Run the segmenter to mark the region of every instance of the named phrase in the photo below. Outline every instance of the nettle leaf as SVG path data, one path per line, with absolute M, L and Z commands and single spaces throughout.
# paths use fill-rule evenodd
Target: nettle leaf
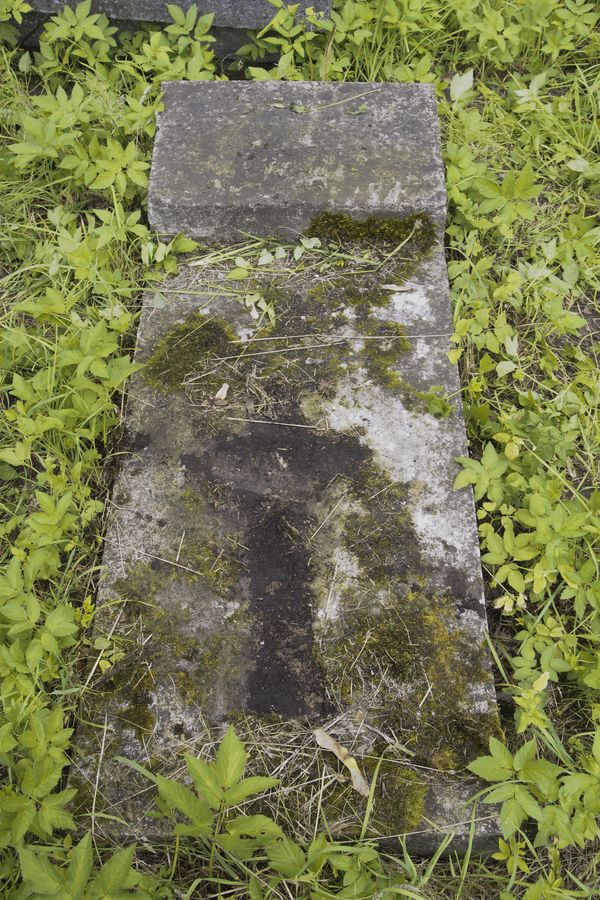
M 75 825 L 72 814 L 64 809 L 64 806 L 73 799 L 77 792 L 76 789 L 66 789 L 55 794 L 51 794 L 43 799 L 38 810 L 37 821 L 41 830 L 50 835 L 54 830 L 75 828 Z
M 531 739 L 531 740 L 522 745 L 515 755 L 513 761 L 515 770 L 520 773 L 523 767 L 536 756 L 537 744 L 535 739 Z
M 243 776 L 247 760 L 247 754 L 243 744 L 237 736 L 234 729 L 230 725 L 218 749 L 214 765 L 216 775 L 220 785 L 226 789 L 233 787 Z
M 160 797 L 171 810 L 181 812 L 190 819 L 198 827 L 202 829 L 209 829 L 213 821 L 213 816 L 207 803 L 199 798 L 188 788 L 178 782 L 170 780 L 158 774 L 156 778 Z
M 500 764 L 493 756 L 485 756 L 477 758 L 466 767 L 477 776 L 487 781 L 505 781 L 512 776 L 512 769 L 508 769 Z
M 76 896 L 84 897 L 83 893 L 89 881 L 93 867 L 93 860 L 91 840 L 91 836 L 88 832 L 71 853 L 71 858 L 68 873 L 68 882 L 71 893 Z
M 527 817 L 527 814 L 519 802 L 515 799 L 510 799 L 503 804 L 500 811 L 500 820 L 503 836 L 506 840 L 516 832 Z
M 101 870 L 94 880 L 93 885 L 94 890 L 101 896 L 105 894 L 109 896 L 118 891 L 122 891 L 131 884 L 131 875 L 136 873 L 132 873 L 131 867 L 135 851 L 135 844 L 114 854 L 109 861 L 104 864 Z
M 224 797 L 226 805 L 231 806 L 238 804 L 245 800 L 250 796 L 261 793 L 271 788 L 275 787 L 280 783 L 278 779 L 267 777 L 253 776 L 240 781 L 226 792 Z
M 22 878 L 30 893 L 34 892 L 38 894 L 53 897 L 64 896 L 62 880 L 59 876 L 58 871 L 51 864 L 46 857 L 31 850 L 23 849 L 19 854 Z
M 278 824 L 265 815 L 258 814 L 251 816 L 239 816 L 227 823 L 227 830 L 230 834 L 239 836 L 269 838 L 279 838 L 284 836 L 282 830 Z
M 223 801 L 225 794 L 219 782 L 216 770 L 213 765 L 202 760 L 186 754 L 185 759 L 188 771 L 197 789 L 203 796 L 209 805 L 214 809 L 218 809 Z
M 288 837 L 284 837 L 267 846 L 267 855 L 272 868 L 277 872 L 285 877 L 292 878 L 299 876 L 306 866 L 306 857 L 301 847 Z

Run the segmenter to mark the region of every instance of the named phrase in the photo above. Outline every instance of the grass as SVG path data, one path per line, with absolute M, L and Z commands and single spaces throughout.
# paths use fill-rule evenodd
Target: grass
M 368 896 L 390 884 L 378 870 L 385 862 L 404 896 L 563 898 L 597 896 L 600 798 L 598 495 L 598 237 L 594 200 L 599 182 L 597 109 L 599 77 L 596 9 L 582 0 L 370 2 L 335 2 L 331 18 L 309 32 L 282 8 L 274 31 L 246 48 L 248 78 L 429 81 L 435 86 L 443 128 L 449 200 L 447 243 L 455 322 L 452 357 L 460 366 L 472 455 L 458 481 L 475 489 L 499 689 L 505 713 L 506 746 L 475 764 L 502 801 L 505 838 L 494 859 L 417 862 L 405 857 L 367 859 L 369 848 L 349 843 L 306 883 L 266 850 L 259 865 L 239 864 L 220 852 L 219 887 L 207 879 L 206 843 L 179 836 L 170 847 L 137 853 L 73 844 L 72 794 L 64 787 L 72 722 L 82 687 L 81 654 L 111 665 L 111 648 L 89 646 L 106 492 L 105 464 L 115 455 L 140 290 L 154 286 L 176 267 L 176 252 L 194 249 L 184 238 L 164 246 L 148 231 L 144 216 L 147 168 L 163 79 L 215 77 L 206 18 L 180 17 L 162 32 L 148 30 L 118 46 L 109 25 L 86 6 L 48 23 L 40 52 L 2 49 L 0 168 L 2 364 L 0 647 L 0 759 L 6 780 L 0 798 L 3 895 L 14 896 L 157 896 L 259 895 L 271 877 L 275 896 L 336 895 L 345 876 L 356 888 L 344 896 Z M 283 782 L 268 802 L 279 823 L 302 845 L 318 830 L 320 785 L 315 784 L 309 831 L 298 833 L 288 807 L 287 756 L 274 767 Z M 275 66 L 261 67 L 259 58 L 268 50 L 278 57 Z M 23 5 L 13 0 L 0 10 L 0 21 Z

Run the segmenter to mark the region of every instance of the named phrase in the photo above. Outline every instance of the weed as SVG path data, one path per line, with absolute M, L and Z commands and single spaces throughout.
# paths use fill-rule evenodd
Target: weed
M 447 233 L 455 324 L 451 359 L 461 365 L 465 408 L 473 452 L 457 482 L 474 486 L 490 598 L 496 610 L 495 656 L 501 681 L 515 700 L 515 728 L 507 747 L 495 740 L 472 768 L 494 785 L 484 799 L 501 802 L 505 834 L 492 865 L 466 859 L 420 865 L 406 855 L 388 862 L 400 870 L 393 896 L 538 898 L 593 896 L 598 864 L 592 850 L 600 811 L 598 741 L 599 662 L 598 469 L 597 248 L 599 233 L 592 211 L 598 176 L 596 7 L 585 0 L 468 0 L 337 0 L 328 18 L 309 13 L 309 29 L 279 0 L 273 28 L 251 39 L 243 51 L 251 78 L 432 82 L 443 121 L 450 211 Z M 2 332 L 0 350 L 2 404 L 0 470 L 3 513 L 0 590 L 0 760 L 7 779 L 0 797 L 0 845 L 7 851 L 2 866 L 6 896 L 171 896 L 178 879 L 189 897 L 202 885 L 212 891 L 206 848 L 193 843 L 185 864 L 142 875 L 143 858 L 120 850 L 92 876 L 93 852 L 89 838 L 72 848 L 71 791 L 61 789 L 78 691 L 78 662 L 93 611 L 103 499 L 101 463 L 120 418 L 123 383 L 134 369 L 129 354 L 140 290 L 176 269 L 176 253 L 194 248 L 185 238 L 162 244 L 149 232 L 144 219 L 145 185 L 162 80 L 215 78 L 209 17 L 170 8 L 174 24 L 122 36 L 86 2 L 47 21 L 38 51 L 2 48 L 0 175 Z M 302 897 L 309 857 L 296 842 L 281 839 L 276 852 L 251 876 L 223 853 L 219 861 L 232 889 L 254 897 L 278 895 L 269 878 Z M 378 853 L 360 842 L 332 855 L 330 844 L 312 847 L 329 865 L 329 888 L 319 887 L 313 896 L 373 896 L 373 879 L 381 889 Z M 0 2 L 0 37 L 10 43 L 28 6 L 22 0 Z M 273 310 L 268 300 L 248 294 L 248 306 L 260 315 Z M 174 786 L 163 800 L 174 811 L 183 797 Z M 278 57 L 273 66 L 259 65 L 266 52 Z M 98 648 L 108 666 L 111 652 Z M 199 877 L 186 882 L 194 864 Z

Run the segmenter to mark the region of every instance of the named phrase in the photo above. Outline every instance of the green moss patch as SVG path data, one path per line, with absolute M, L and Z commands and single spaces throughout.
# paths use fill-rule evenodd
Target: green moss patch
M 417 255 L 424 254 L 431 248 L 435 235 L 435 228 L 429 216 L 424 213 L 416 213 L 403 217 L 370 217 L 361 220 L 342 213 L 324 212 L 313 221 L 307 231 L 307 236 L 316 237 L 323 241 L 332 241 L 347 245 L 354 245 L 384 247 L 392 250 L 401 245 L 410 243 L 410 251 Z
M 230 354 L 230 342 L 237 337 L 229 324 L 223 320 L 200 314 L 195 314 L 172 330 L 158 344 L 143 371 L 143 378 L 156 389 L 162 392 L 167 392 L 181 387 L 187 376 L 213 360 Z
M 258 343 L 241 346 L 233 325 L 218 316 L 196 313 L 175 327 L 159 341 L 143 370 L 144 381 L 162 394 L 185 387 L 200 405 L 205 405 L 209 422 L 211 401 L 225 381 L 229 384 L 229 404 L 235 404 L 254 387 L 263 418 L 288 412 L 298 398 L 298 389 L 306 384 L 306 374 L 298 368 L 284 341 L 300 335 L 319 335 L 320 375 L 331 391 L 340 375 L 361 369 L 378 385 L 390 388 L 402 387 L 396 366 L 409 346 L 402 323 L 387 322 L 377 313 L 390 305 L 390 293 L 381 286 L 388 282 L 401 283 L 429 253 L 435 241 L 435 228 L 426 213 L 397 218 L 357 220 L 345 215 L 327 213 L 319 217 L 306 232 L 325 241 L 336 241 L 343 246 L 334 266 L 323 262 L 323 257 L 307 252 L 292 270 L 287 262 L 262 273 L 255 269 L 243 284 L 249 295 L 261 297 L 276 310 L 276 324 L 264 323 L 253 337 L 274 339 L 262 345 L 262 355 L 257 356 Z M 363 344 L 339 341 L 339 335 L 352 319 Z M 214 286 L 216 291 L 227 292 L 222 280 Z

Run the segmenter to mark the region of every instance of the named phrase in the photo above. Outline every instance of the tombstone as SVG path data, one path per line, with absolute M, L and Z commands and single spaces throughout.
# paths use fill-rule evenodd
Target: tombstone
M 186 11 L 195 3 L 202 15 L 209 12 L 214 14 L 212 34 L 215 38 L 214 48 L 218 57 L 234 54 L 242 45 L 248 43 L 246 31 L 259 31 L 265 28 L 275 15 L 276 9 L 266 0 L 212 0 L 208 3 L 198 3 L 194 0 L 180 0 L 175 4 Z M 92 12 L 104 14 L 124 30 L 135 30 L 136 26 L 147 23 L 171 23 L 172 19 L 167 11 L 168 0 L 92 0 Z M 32 12 L 25 17 L 23 26 L 19 29 L 22 43 L 30 45 L 39 38 L 39 32 L 45 21 L 61 12 L 65 6 L 75 7 L 80 0 L 28 0 Z M 329 9 L 329 0 L 317 0 L 304 4 L 311 7 L 318 13 L 326 13 Z
M 168 83 L 152 161 L 149 208 L 152 225 L 165 236 L 180 232 L 215 243 L 212 259 L 184 261 L 178 274 L 144 297 L 135 358 L 145 366 L 130 380 L 126 418 L 129 451 L 121 460 L 110 511 L 94 638 L 112 654 L 112 668 L 97 667 L 77 735 L 72 779 L 98 815 L 97 830 L 117 816 L 123 836 L 153 835 L 152 786 L 117 760 L 124 756 L 168 774 L 178 769 L 181 750 L 200 750 L 231 720 L 250 738 L 250 753 L 271 772 L 281 746 L 311 772 L 323 767 L 322 808 L 333 831 L 359 829 L 366 801 L 337 777 L 334 757 L 318 749 L 311 730 L 322 727 L 353 753 L 368 778 L 379 767 L 371 825 L 382 837 L 405 834 L 412 852 L 432 853 L 449 825 L 456 830 L 455 849 L 467 847 L 471 823 L 464 804 L 479 786 L 463 769 L 499 730 L 489 652 L 473 493 L 452 488 L 466 444 L 458 373 L 447 357 L 452 324 L 443 242 L 446 201 L 434 91 L 426 84 Z M 476 816 L 474 846 L 481 850 L 497 841 L 498 819 L 487 809 Z M 288 803 L 301 776 L 292 763 L 281 762 Z M 431 399 L 440 388 L 450 399 L 446 418 L 431 412 Z M 275 248 L 282 242 L 300 247 L 296 258 Z M 259 237 L 272 236 L 268 257 Z

